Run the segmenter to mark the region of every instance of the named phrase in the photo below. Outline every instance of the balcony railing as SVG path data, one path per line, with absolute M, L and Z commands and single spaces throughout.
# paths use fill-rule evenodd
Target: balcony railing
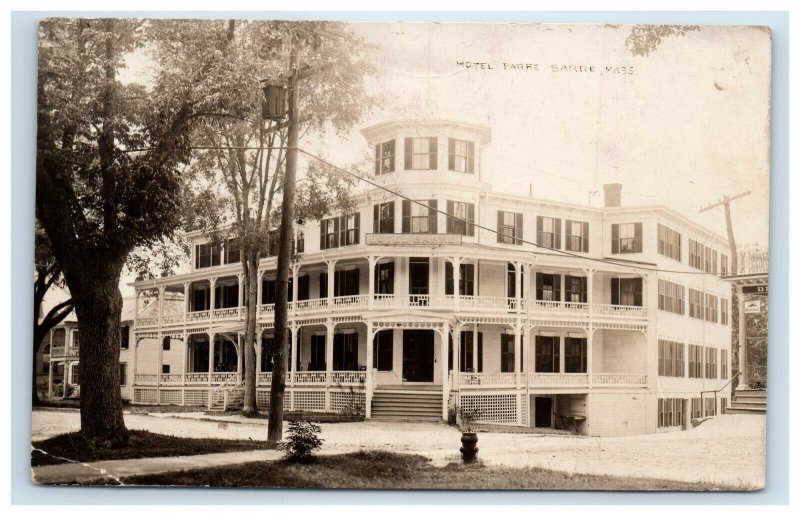
M 594 373 L 592 376 L 592 381 L 594 385 L 601 386 L 647 386 L 647 377 L 645 374 L 625 373 Z
M 51 359 L 67 357 L 79 357 L 79 348 L 75 347 L 55 346 L 51 348 L 51 352 L 50 357 Z
M 528 373 L 528 384 L 533 387 L 546 386 L 567 386 L 588 387 L 589 378 L 587 373 Z
M 480 386 L 503 387 L 515 387 L 521 383 L 522 374 L 512 373 L 490 373 L 459 373 L 458 382 L 460 387 L 475 387 Z
M 592 310 L 595 314 L 603 316 L 612 316 L 626 318 L 647 318 L 647 308 L 640 306 L 614 305 L 608 304 L 592 304 Z

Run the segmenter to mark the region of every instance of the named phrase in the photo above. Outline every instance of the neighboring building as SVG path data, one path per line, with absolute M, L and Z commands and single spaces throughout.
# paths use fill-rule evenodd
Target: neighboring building
M 297 226 L 294 246 L 300 257 L 291 272 L 289 323 L 291 341 L 286 408 L 339 411 L 354 404 L 364 407 L 367 418 L 447 417 L 452 407 L 480 408 L 483 422 L 523 426 L 575 428 L 582 434 L 601 436 L 644 434 L 684 428 L 692 418 L 726 408 L 731 387 L 713 396 L 731 378 L 730 284 L 713 273 L 728 272 L 727 241 L 664 206 L 623 207 L 620 184 L 605 185 L 606 207 L 598 208 L 494 192 L 482 173 L 482 151 L 490 142 L 489 128 L 448 121 L 398 121 L 373 126 L 362 131 L 375 155 L 375 182 L 425 205 L 419 205 L 375 187 L 356 195 L 356 211 Z M 202 233 L 189 235 L 193 248 L 191 273 L 133 284 L 136 293 L 184 299 L 182 309 L 134 319 L 132 365 L 134 403 L 222 405 L 241 393 L 242 273 L 237 250 L 210 245 Z M 272 365 L 276 257 L 263 258 L 259 274 L 258 405 L 268 405 Z

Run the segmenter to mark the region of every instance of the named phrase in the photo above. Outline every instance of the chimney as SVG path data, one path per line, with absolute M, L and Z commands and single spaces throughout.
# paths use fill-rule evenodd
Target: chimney
M 621 196 L 622 184 L 618 183 L 613 183 L 609 184 L 603 184 L 604 192 L 605 206 L 606 208 L 617 207 L 621 207 Z

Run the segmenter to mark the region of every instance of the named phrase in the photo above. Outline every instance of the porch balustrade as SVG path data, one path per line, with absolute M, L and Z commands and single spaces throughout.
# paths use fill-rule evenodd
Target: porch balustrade
M 297 372 L 293 374 L 295 384 L 326 384 L 327 373 L 324 371 L 308 371 L 306 372 Z
M 356 295 L 340 296 L 334 297 L 333 301 L 334 307 L 340 307 L 344 306 L 348 307 L 361 306 L 365 306 L 369 299 L 369 294 L 362 294 L 360 295 Z
M 201 321 L 207 321 L 210 317 L 210 311 L 206 310 L 198 311 L 189 312 L 187 318 L 188 316 L 188 321 L 192 322 Z
M 536 300 L 532 308 L 532 312 L 538 312 L 553 313 L 573 315 L 588 316 L 589 308 L 589 304 L 587 303 L 564 302 L 558 301 L 544 301 Z
M 73 357 L 79 357 L 79 348 L 75 347 L 54 346 L 51 350 L 50 358 Z
M 164 315 L 162 318 L 162 322 L 165 324 L 175 324 L 182 323 L 184 319 L 184 314 L 172 314 L 170 315 Z
M 366 371 L 334 371 L 331 372 L 333 384 L 352 385 L 358 385 L 366 382 Z
M 647 377 L 645 374 L 625 373 L 594 373 L 592 377 L 592 381 L 594 385 L 611 386 L 647 386 Z
M 473 387 L 480 386 L 503 387 L 515 387 L 519 385 L 522 374 L 514 373 L 492 372 L 486 373 L 460 373 L 458 378 L 460 387 Z
M 215 320 L 238 319 L 239 317 L 240 307 L 230 307 L 226 308 L 215 309 L 213 313 Z
M 642 306 L 610 305 L 612 304 L 593 304 L 592 309 L 595 314 L 601 316 L 615 316 L 629 318 L 647 318 L 647 308 Z
M 553 386 L 569 386 L 588 387 L 589 377 L 587 373 L 528 373 L 528 384 L 533 387 L 544 386 L 552 387 Z

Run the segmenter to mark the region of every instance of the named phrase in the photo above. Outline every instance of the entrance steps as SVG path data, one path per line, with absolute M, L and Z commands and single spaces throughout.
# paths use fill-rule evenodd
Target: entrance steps
M 735 390 L 731 403 L 725 412 L 728 414 L 766 414 L 767 404 L 767 390 L 762 390 L 747 389 L 745 390 Z
M 438 390 L 431 390 L 432 386 L 424 386 L 417 388 L 391 389 L 377 388 L 373 394 L 371 412 L 371 419 L 378 420 L 405 421 L 442 421 L 442 391 L 440 386 Z
M 241 410 L 243 408 L 244 394 L 244 386 L 236 386 L 231 388 L 216 392 L 213 396 L 210 409 L 208 410 L 215 411 Z

